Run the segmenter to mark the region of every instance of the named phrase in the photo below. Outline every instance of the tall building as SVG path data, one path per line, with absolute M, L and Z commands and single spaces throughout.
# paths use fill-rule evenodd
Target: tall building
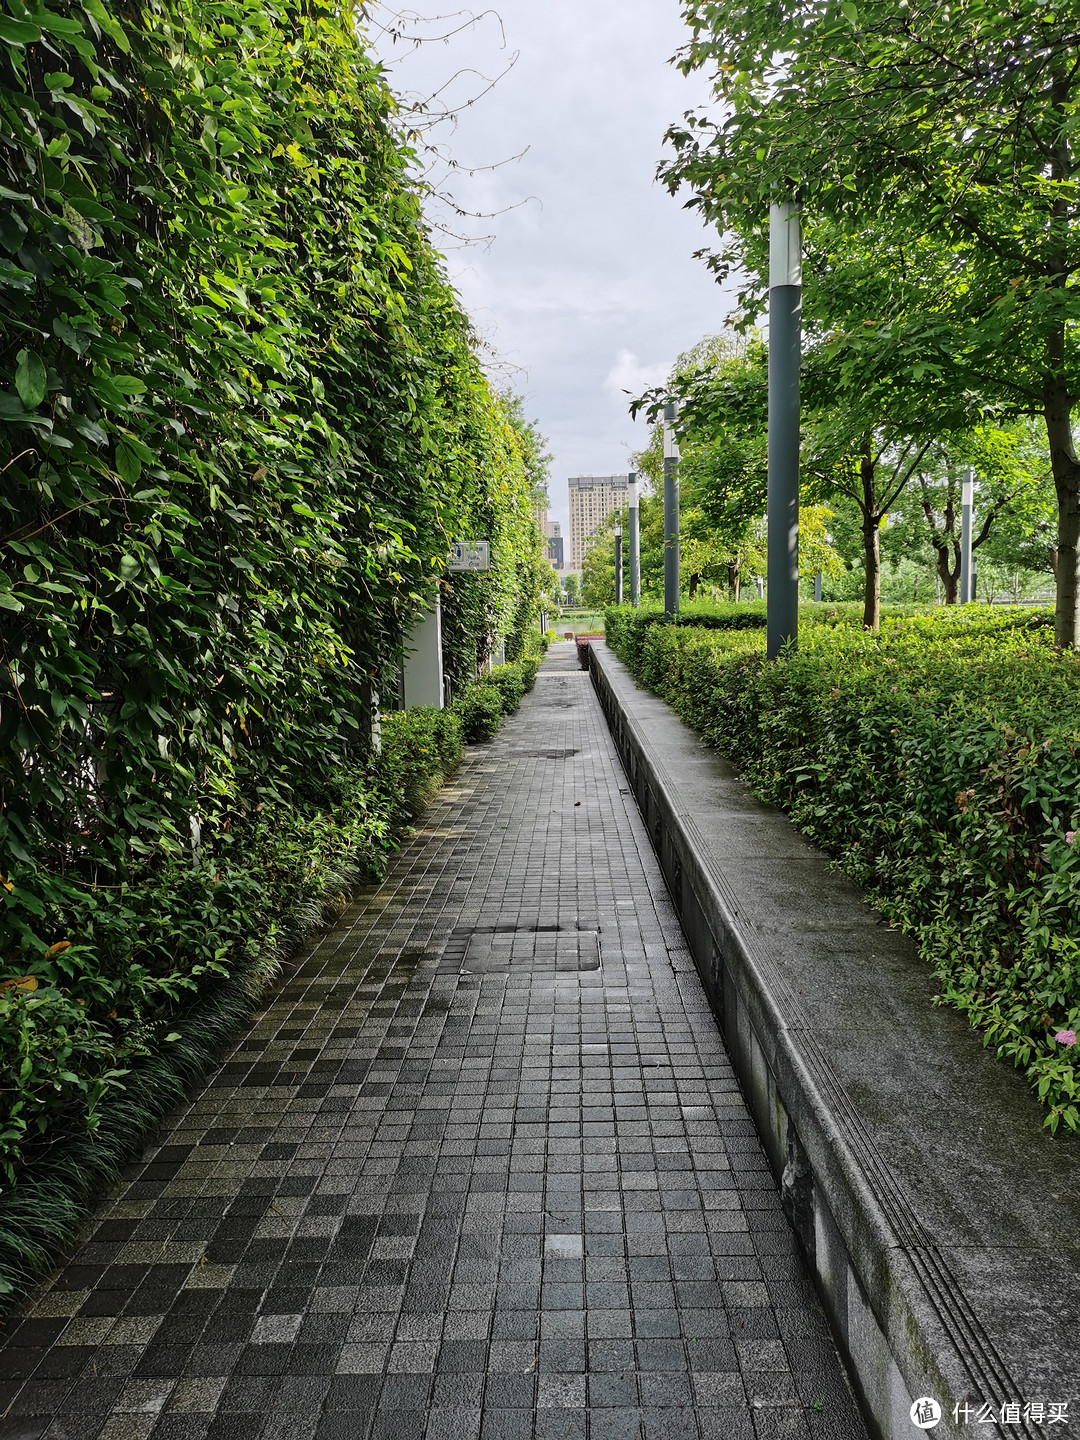
M 562 570 L 564 566 L 564 541 L 561 529 L 561 523 L 557 521 L 544 522 L 543 531 L 546 541 L 548 560 L 556 570 Z
M 568 570 L 579 571 L 582 566 L 589 538 L 600 529 L 611 515 L 628 501 L 627 474 L 618 475 L 570 477 L 568 481 L 569 497 L 569 545 Z

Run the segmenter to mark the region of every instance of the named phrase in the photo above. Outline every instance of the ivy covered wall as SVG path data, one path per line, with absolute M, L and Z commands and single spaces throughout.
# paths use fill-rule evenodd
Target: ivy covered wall
M 490 538 L 493 572 L 446 596 L 456 647 L 466 657 L 529 623 L 538 558 L 525 444 L 513 410 L 493 395 L 475 357 L 470 329 L 426 234 L 392 99 L 347 7 L 316 0 L 55 1 L 33 10 L 13 0 L 0 20 L 0 1007 L 0 1068 L 18 1078 L 0 1092 L 0 1159 L 11 1178 L 53 1134 L 87 1130 L 133 1060 L 165 1051 L 186 1003 L 267 968 L 284 910 L 301 901 L 313 865 L 375 852 L 386 837 L 367 771 L 367 695 L 390 687 L 403 635 L 419 603 L 444 576 L 451 539 Z

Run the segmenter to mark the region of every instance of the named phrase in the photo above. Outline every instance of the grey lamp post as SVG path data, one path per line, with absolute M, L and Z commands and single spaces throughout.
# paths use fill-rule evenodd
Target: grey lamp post
M 790 202 L 774 203 L 770 209 L 768 411 L 767 654 L 775 659 L 786 643 L 797 641 L 800 410 L 799 383 L 801 340 L 801 244 L 798 208 Z
M 622 544 L 622 527 L 616 527 L 614 531 L 614 569 L 615 605 L 621 605 L 623 601 Z
M 974 477 L 972 469 L 968 468 L 963 474 L 961 488 L 961 551 L 960 604 L 970 604 L 974 598 L 972 551 L 973 507 L 973 493 Z
M 638 606 L 640 599 L 640 539 L 639 524 L 638 479 L 636 471 L 628 474 L 628 518 L 629 540 L 630 594 L 631 605 Z
M 674 432 L 674 423 L 677 416 L 677 407 L 674 401 L 665 403 L 663 440 L 664 448 L 663 472 L 664 478 L 664 583 L 665 613 L 672 618 L 679 612 L 679 509 L 678 470 L 679 451 Z

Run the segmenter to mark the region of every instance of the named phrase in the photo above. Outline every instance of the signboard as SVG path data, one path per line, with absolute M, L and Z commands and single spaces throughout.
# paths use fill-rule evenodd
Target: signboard
M 490 569 L 490 546 L 488 541 L 464 541 L 452 543 L 448 568 L 450 573 L 486 571 Z

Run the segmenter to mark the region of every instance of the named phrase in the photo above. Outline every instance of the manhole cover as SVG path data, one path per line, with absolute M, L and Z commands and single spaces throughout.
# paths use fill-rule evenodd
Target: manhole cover
M 444 950 L 440 969 L 469 974 L 568 974 L 599 970 L 601 966 L 599 929 L 555 926 L 522 927 L 507 925 L 455 928 Z

